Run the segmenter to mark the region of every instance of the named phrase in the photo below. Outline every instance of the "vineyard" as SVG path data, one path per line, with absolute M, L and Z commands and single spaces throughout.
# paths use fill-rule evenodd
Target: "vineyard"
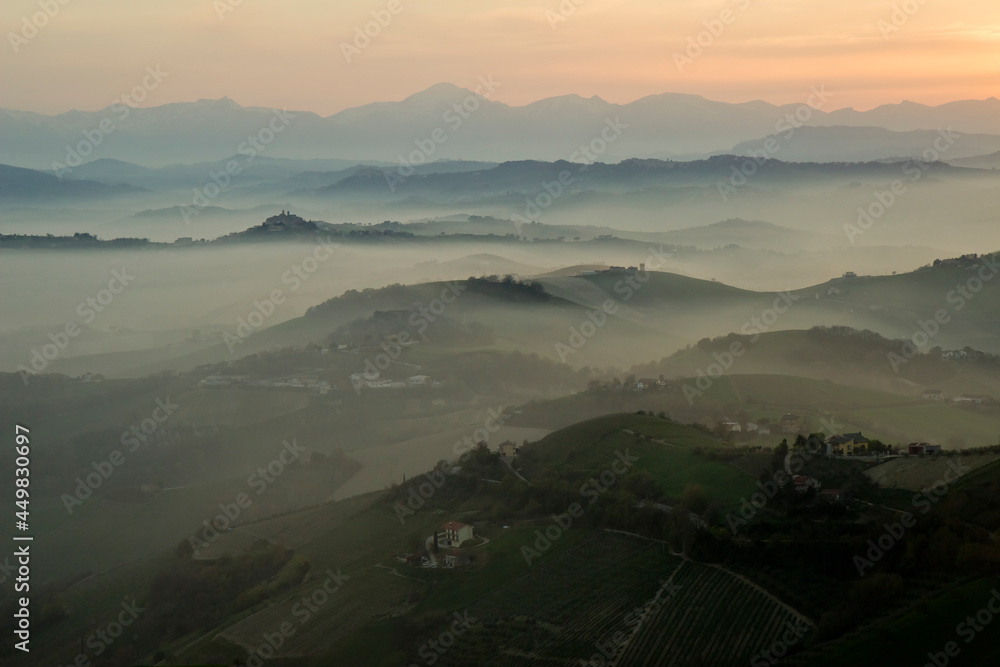
M 679 587 L 676 594 L 639 628 L 628 644 L 618 665 L 667 666 L 694 665 L 747 665 L 755 655 L 772 646 L 801 617 L 792 609 L 774 600 L 764 592 L 720 568 L 685 561 L 674 577 L 673 584 Z
M 225 556 L 236 556 L 246 552 L 254 542 L 263 539 L 290 549 L 296 549 L 317 537 L 336 528 L 355 515 L 364 511 L 376 502 L 378 494 L 367 494 L 285 515 L 244 524 L 220 535 L 206 547 L 196 550 L 195 558 L 205 560 L 216 559 Z
M 253 652 L 270 645 L 264 635 L 280 634 L 281 624 L 288 624 L 294 629 L 274 652 L 274 657 L 291 657 L 317 655 L 327 650 L 335 643 L 372 621 L 406 612 L 408 598 L 424 586 L 420 583 L 397 575 L 386 569 L 370 567 L 349 575 L 336 592 L 327 595 L 324 586 L 325 575 L 321 573 L 282 602 L 269 606 L 225 629 L 219 637 Z
M 628 621 L 657 595 L 661 585 L 682 563 L 681 559 L 666 552 L 663 544 L 624 534 L 605 531 L 584 539 L 561 557 L 548 562 L 539 561 L 530 573 L 473 604 L 472 615 L 481 620 L 493 642 L 500 641 L 501 645 L 484 656 L 482 664 L 497 665 L 542 664 L 548 660 L 577 663 L 581 660 L 586 661 L 599 652 L 597 642 L 629 629 Z
M 772 646 L 801 617 L 795 610 L 769 596 L 766 591 L 717 566 L 695 563 L 666 552 L 662 543 L 623 533 L 602 531 L 582 540 L 568 551 L 549 562 L 539 561 L 530 573 L 477 600 L 471 607 L 471 615 L 479 620 L 478 627 L 461 639 L 460 648 L 442 656 L 439 664 L 456 667 L 484 664 L 499 667 L 580 664 L 614 664 L 618 666 L 747 665 L 757 653 Z

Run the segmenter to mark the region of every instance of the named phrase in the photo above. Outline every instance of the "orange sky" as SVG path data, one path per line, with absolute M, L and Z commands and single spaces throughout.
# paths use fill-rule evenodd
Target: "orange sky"
M 450 0 L 70 0 L 29 39 L 22 39 L 25 19 L 40 11 L 37 0 L 5 0 L 0 10 L 0 22 L 8 44 L 0 49 L 0 106 L 49 113 L 103 108 L 141 81 L 146 66 L 159 64 L 169 75 L 140 106 L 229 96 L 241 104 L 312 110 L 324 115 L 372 101 L 396 100 L 442 81 L 473 88 L 478 77 L 491 74 L 502 83 L 494 98 L 519 105 L 545 97 L 573 93 L 624 102 L 660 92 L 683 92 L 731 102 L 761 99 L 777 103 L 801 101 L 811 85 L 824 85 L 836 94 L 836 106 L 871 107 L 904 99 L 931 104 L 960 99 L 1000 96 L 1000 4 L 992 0 L 837 0 L 538 0 L 534 1 Z M 390 18 L 368 45 L 345 58 L 342 43 L 351 44 L 356 30 L 373 20 L 372 11 Z M 700 32 L 701 54 L 679 67 L 675 59 Z M 893 4 L 916 10 L 893 18 Z

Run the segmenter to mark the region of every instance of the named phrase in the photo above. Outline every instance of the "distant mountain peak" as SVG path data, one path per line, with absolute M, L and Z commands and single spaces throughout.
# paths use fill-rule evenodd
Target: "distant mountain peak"
M 201 106 L 208 106 L 229 109 L 241 109 L 243 107 L 228 96 L 216 99 L 208 98 L 200 98 L 193 103 L 193 104 Z
M 457 98 L 476 94 L 472 91 L 458 86 L 449 82 L 442 82 L 433 85 L 423 90 L 406 97 L 402 102 L 407 103 L 419 102 L 417 103 L 452 102 Z

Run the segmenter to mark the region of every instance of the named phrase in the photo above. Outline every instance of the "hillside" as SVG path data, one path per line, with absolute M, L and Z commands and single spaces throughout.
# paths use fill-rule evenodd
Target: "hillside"
M 666 233 L 663 238 L 668 242 L 679 245 L 689 245 L 708 249 L 731 244 L 747 248 L 763 249 L 780 252 L 786 252 L 800 250 L 828 250 L 844 242 L 842 238 L 820 233 L 791 228 L 766 222 L 737 219 L 729 219 L 706 225 L 676 230 Z
M 685 423 L 701 423 L 720 430 L 722 422 L 752 423 L 769 429 L 768 435 L 743 431 L 730 435 L 738 443 L 771 447 L 796 434 L 781 434 L 778 427 L 781 416 L 790 412 L 802 418 L 800 434 L 819 432 L 827 434 L 862 431 L 864 435 L 899 447 L 914 442 L 932 442 L 951 450 L 996 445 L 1000 428 L 1000 415 L 995 406 L 956 405 L 926 400 L 917 395 L 904 395 L 821 380 L 786 375 L 744 374 L 737 372 L 708 382 L 704 375 L 670 378 L 657 387 L 655 378 L 631 375 L 652 384 L 641 390 L 630 384 L 630 378 L 608 382 L 594 381 L 586 392 L 527 405 L 511 423 L 518 426 L 558 428 L 577 422 L 579 414 L 597 415 L 640 410 L 650 414 L 664 413 Z
M 44 172 L 0 164 L 0 200 L 13 203 L 40 199 L 73 200 L 90 200 L 111 198 L 140 193 L 141 189 L 126 185 L 110 185 L 90 180 L 65 180 Z
M 777 151 L 772 151 L 779 159 L 795 162 L 861 162 L 881 160 L 921 159 L 921 155 L 941 137 L 947 137 L 951 142 L 948 146 L 949 163 L 963 166 L 972 166 L 969 162 L 997 150 L 1000 145 L 1000 136 L 993 134 L 969 134 L 929 129 L 913 130 L 905 132 L 892 131 L 881 127 L 845 126 L 802 127 L 792 133 L 773 134 L 763 139 L 743 142 L 734 146 L 731 152 L 738 155 L 769 154 L 763 147 L 764 142 L 770 140 L 769 145 L 778 145 Z
M 454 642 L 461 650 L 436 653 L 439 665 L 496 664 L 609 655 L 630 666 L 653 654 L 659 662 L 687 662 L 707 657 L 713 665 L 739 665 L 760 657 L 792 627 L 798 629 L 790 664 L 828 660 L 868 641 L 869 634 L 847 632 L 867 623 L 914 623 L 906 611 L 922 594 L 933 600 L 953 599 L 955 551 L 920 561 L 919 571 L 899 570 L 896 553 L 869 578 L 859 580 L 850 560 L 883 510 L 857 503 L 831 508 L 786 490 L 769 495 L 764 506 L 748 516 L 746 498 L 762 489 L 755 468 L 764 480 L 785 456 L 728 446 L 699 430 L 652 415 L 617 414 L 577 423 L 524 447 L 512 462 L 484 449 L 473 449 L 453 470 L 444 464 L 387 491 L 256 519 L 240 519 L 235 528 L 211 534 L 199 532 L 175 546 L 90 577 L 51 583 L 42 596 L 64 608 L 43 627 L 41 657 L 50 662 L 71 662 L 94 619 L 117 613 L 122 595 L 133 595 L 150 612 L 137 619 L 127 649 L 136 661 L 232 663 L 266 652 L 291 664 L 352 663 L 381 666 L 414 661 L 457 617 L 472 619 Z M 959 511 L 970 527 L 952 538 L 971 547 L 980 543 L 973 531 L 996 522 L 983 490 L 996 483 L 995 465 L 956 486 L 956 494 L 913 529 L 926 541 L 943 512 Z M 442 548 L 438 554 L 467 554 L 470 564 L 455 568 L 405 565 L 396 554 L 423 552 L 425 537 L 449 519 L 472 523 L 478 539 L 459 549 Z M 808 471 L 826 481 L 859 474 L 845 463 L 818 461 Z M 286 622 L 285 639 L 277 646 L 266 635 Z M 984 565 L 958 560 L 972 576 L 982 576 Z M 750 528 L 733 528 L 734 511 L 747 518 Z M 245 581 L 240 596 L 225 597 L 229 585 Z M 741 530 L 751 530 L 756 542 L 740 541 Z M 18 656 L 5 656 L 14 667 L 26 663 Z
M 805 331 L 768 331 L 756 337 L 735 334 L 702 340 L 657 362 L 637 365 L 630 370 L 633 374 L 645 376 L 691 377 L 713 365 L 718 365 L 718 357 L 729 355 L 731 346 L 740 345 L 739 353 L 725 373 L 791 375 L 892 392 L 914 397 L 926 390 L 941 390 L 946 399 L 968 394 L 1000 397 L 1000 361 L 986 354 L 970 351 L 944 358 L 941 350 L 927 347 L 916 354 L 901 340 L 890 340 L 870 331 L 860 331 L 846 327 L 815 327 Z

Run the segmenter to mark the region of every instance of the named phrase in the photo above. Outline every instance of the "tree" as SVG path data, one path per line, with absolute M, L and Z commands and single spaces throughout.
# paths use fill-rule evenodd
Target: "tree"
M 703 487 L 697 484 L 687 484 L 684 489 L 681 496 L 681 504 L 693 512 L 700 514 L 706 509 L 708 502 L 706 494 Z
M 783 439 L 781 443 L 773 451 L 771 466 L 772 471 L 784 470 L 784 462 L 789 450 L 787 439 Z

